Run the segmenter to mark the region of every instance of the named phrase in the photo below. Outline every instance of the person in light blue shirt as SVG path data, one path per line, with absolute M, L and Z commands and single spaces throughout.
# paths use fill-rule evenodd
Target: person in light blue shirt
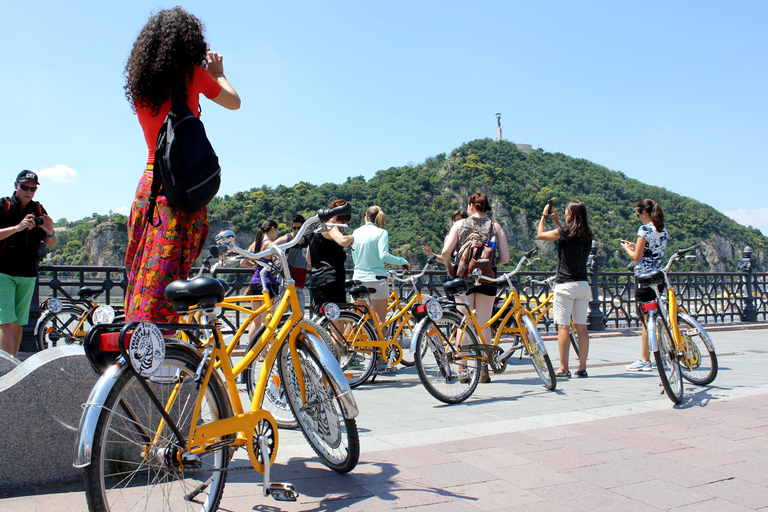
M 385 321 L 389 292 L 386 280 L 381 280 L 381 276 L 386 276 L 385 264 L 406 266 L 410 271 L 410 265 L 405 258 L 393 255 L 389 251 L 388 232 L 385 228 L 387 220 L 386 215 L 379 206 L 371 206 L 366 210 L 365 219 L 365 225 L 355 230 L 353 234 L 354 240 L 352 247 L 352 253 L 354 265 L 353 279 L 362 281 L 365 286 L 376 289 L 376 293 L 371 296 L 371 304 L 379 322 Z

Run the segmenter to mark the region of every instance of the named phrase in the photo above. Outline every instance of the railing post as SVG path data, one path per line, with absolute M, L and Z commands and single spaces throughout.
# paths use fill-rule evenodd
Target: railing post
M 601 302 L 599 296 L 599 269 L 604 263 L 604 256 L 597 254 L 600 246 L 598 242 L 593 240 L 587 263 L 588 271 L 590 275 L 591 281 L 592 300 L 590 302 L 590 310 L 588 316 L 588 330 L 593 331 L 604 331 L 606 327 L 605 317 L 601 308 Z
M 746 246 L 743 252 L 743 256 L 739 261 L 739 269 L 746 274 L 746 297 L 741 317 L 743 322 L 757 322 L 757 310 L 754 304 L 752 293 L 752 273 L 754 269 L 754 261 L 752 257 L 753 251 L 752 247 Z

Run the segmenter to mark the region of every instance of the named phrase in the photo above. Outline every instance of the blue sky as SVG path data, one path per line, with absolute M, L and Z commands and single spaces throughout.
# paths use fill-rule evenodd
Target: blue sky
M 504 138 L 596 162 L 628 176 L 700 200 L 768 234 L 767 160 L 768 118 L 766 95 L 768 2 L 651 1 L 637 2 L 593 1 L 508 1 L 264 2 L 185 2 L 182 6 L 203 20 L 211 47 L 224 55 L 226 75 L 242 97 L 242 109 L 231 112 L 203 99 L 203 119 L 224 171 L 221 193 L 228 194 L 264 185 L 340 182 L 351 176 L 372 177 L 377 170 L 417 163 L 477 138 L 496 137 L 496 112 L 501 112 Z M 0 41 L 4 48 L 4 79 L 0 83 L 0 136 L 8 194 L 20 169 L 36 169 L 44 177 L 37 197 L 54 217 L 74 220 L 111 210 L 127 213 L 146 158 L 142 131 L 123 94 L 123 69 L 134 40 L 152 11 L 176 5 L 136 0 L 131 2 L 29 1 L 5 3 L 0 25 Z

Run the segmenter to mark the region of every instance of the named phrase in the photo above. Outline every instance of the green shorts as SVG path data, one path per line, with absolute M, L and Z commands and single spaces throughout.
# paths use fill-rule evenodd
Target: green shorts
M 28 321 L 32 298 L 36 283 L 36 277 L 26 277 L 12 276 L 0 273 L 0 324 L 9 324 L 14 323 L 20 325 L 25 325 Z

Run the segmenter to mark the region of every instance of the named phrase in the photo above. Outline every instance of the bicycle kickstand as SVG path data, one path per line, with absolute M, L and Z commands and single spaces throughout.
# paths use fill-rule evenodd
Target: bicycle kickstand
M 271 465 L 266 436 L 259 436 L 258 442 L 264 464 L 263 496 L 269 496 L 278 501 L 296 501 L 299 495 L 294 486 L 289 483 L 284 483 L 270 482 L 270 469 Z

